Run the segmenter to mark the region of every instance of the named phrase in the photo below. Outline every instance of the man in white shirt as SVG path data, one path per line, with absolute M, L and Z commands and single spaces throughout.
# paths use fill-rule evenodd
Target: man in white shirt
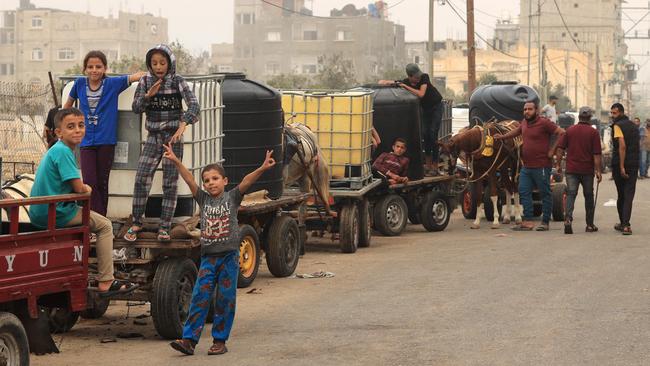
M 554 95 L 549 96 L 549 103 L 543 107 L 541 115 L 549 119 L 553 122 L 557 124 L 558 122 L 558 115 L 556 111 L 556 106 L 558 98 Z

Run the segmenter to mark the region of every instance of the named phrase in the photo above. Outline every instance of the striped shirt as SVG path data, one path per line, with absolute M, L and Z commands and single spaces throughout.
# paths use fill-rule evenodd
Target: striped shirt
M 104 82 L 103 79 L 100 87 L 96 90 L 92 90 L 90 87 L 90 83 L 86 83 L 86 90 L 89 109 L 89 116 L 96 116 L 96 109 L 98 105 L 103 92 Z M 95 123 L 96 125 L 96 120 Z

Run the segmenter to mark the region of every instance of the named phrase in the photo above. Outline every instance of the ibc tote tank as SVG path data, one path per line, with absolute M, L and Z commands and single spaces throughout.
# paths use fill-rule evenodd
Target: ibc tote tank
M 514 120 L 521 121 L 523 118 L 523 107 L 526 102 L 539 102 L 539 97 L 536 91 L 529 86 L 512 83 L 505 83 L 480 86 L 472 93 L 469 104 L 470 110 L 469 109 L 470 126 L 474 126 L 479 121 L 486 122 L 494 117 L 499 121 L 506 120 Z
M 392 144 L 396 138 L 403 138 L 407 143 L 407 150 L 405 155 L 409 158 L 409 166 L 408 177 L 412 180 L 421 179 L 424 174 L 423 169 L 420 103 L 419 98 L 399 86 L 369 85 L 374 91 L 374 100 L 373 125 L 381 139 L 381 143 L 374 153 L 374 158 L 384 152 L 392 152 Z
M 137 81 L 119 95 L 118 104 L 118 119 L 117 142 L 109 183 L 108 217 L 117 219 L 126 218 L 131 214 L 135 176 L 141 149 L 149 133 L 145 129 L 145 114 L 140 115 L 133 113 L 131 107 L 137 85 Z M 184 133 L 184 149 L 183 164 L 193 173 L 196 183 L 202 185 L 200 174 L 201 169 L 208 164 L 221 162 L 222 117 L 221 82 L 222 76 L 211 75 L 207 76 L 184 77 L 197 97 L 201 108 L 198 122 L 193 125 L 188 125 Z M 162 161 L 154 176 L 150 193 L 145 210 L 145 217 L 151 218 L 160 217 L 162 200 Z M 197 212 L 191 191 L 179 175 L 177 204 L 174 216 L 190 216 Z M 62 100 L 67 100 L 75 78 L 61 78 L 65 81 L 69 81 L 64 87 Z M 183 108 L 187 107 L 183 101 Z
M 260 83 L 247 79 L 244 73 L 231 73 L 226 75 L 222 87 L 224 107 L 223 117 L 224 127 L 224 135 L 223 147 L 224 167 L 228 176 L 229 183 L 226 189 L 230 190 L 240 183 L 244 176 L 259 167 L 263 161 L 267 150 L 274 150 L 273 154 L 276 164 L 273 168 L 264 173 L 260 179 L 249 189 L 248 193 L 264 189 L 269 192 L 268 196 L 273 199 L 277 199 L 282 195 L 284 186 L 282 173 L 283 169 L 282 159 L 283 155 L 283 121 L 281 97 L 278 91 Z

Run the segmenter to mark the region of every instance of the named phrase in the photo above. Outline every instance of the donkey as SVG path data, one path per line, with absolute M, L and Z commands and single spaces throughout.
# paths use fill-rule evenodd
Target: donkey
M 490 192 L 490 198 L 495 209 L 494 219 L 491 228 L 496 229 L 500 227 L 500 220 L 497 209 L 499 189 L 504 189 L 506 194 L 506 204 L 503 213 L 503 224 L 510 224 L 510 216 L 514 214 L 516 223 L 521 223 L 522 219 L 516 180 L 520 164 L 519 152 L 520 142 L 513 140 L 504 140 L 494 141 L 493 146 L 486 146 L 487 136 L 491 136 L 497 133 L 503 134 L 517 127 L 519 122 L 513 121 L 506 122 L 489 122 L 483 126 L 477 125 L 470 128 L 465 128 L 445 142 L 439 142 L 442 155 L 449 155 L 450 166 L 452 172 L 459 157 L 464 160 L 471 173 L 468 178 L 468 182 L 476 182 L 478 187 L 477 194 L 472 198 L 476 201 L 477 211 L 475 220 L 471 226 L 472 229 L 479 229 L 481 217 L 483 213 L 483 183 L 486 182 Z M 514 197 L 514 212 L 510 202 Z M 486 149 L 492 149 L 491 154 L 486 153 Z

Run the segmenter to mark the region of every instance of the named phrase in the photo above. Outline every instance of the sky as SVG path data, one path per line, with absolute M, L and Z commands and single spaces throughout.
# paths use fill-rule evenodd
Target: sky
M 48 7 L 74 11 L 89 12 L 94 15 L 106 16 L 111 12 L 116 15 L 119 10 L 134 12 L 147 12 L 168 18 L 170 41 L 178 40 L 195 54 L 199 54 L 203 50 L 209 50 L 211 43 L 232 42 L 233 34 L 233 0 L 103 0 L 31 0 L 37 7 Z M 406 41 L 425 41 L 428 37 L 428 0 L 387 0 L 388 6 L 395 6 L 390 9 L 390 19 L 406 26 Z M 516 21 L 519 15 L 519 0 L 475 0 L 475 9 L 476 31 L 485 39 L 491 38 L 496 19 L 509 17 Z M 436 0 L 435 6 L 434 39 L 441 40 L 449 38 L 464 39 L 466 34 L 466 25 L 450 10 L 449 1 L 465 14 L 465 0 Z M 367 6 L 370 0 L 308 0 L 307 5 L 313 4 L 314 15 L 329 16 L 329 10 L 351 3 L 359 7 Z M 650 50 L 650 42 L 646 40 L 628 40 L 630 54 L 644 54 Z M 643 66 L 642 74 L 646 74 L 650 68 L 650 57 L 638 56 L 629 56 L 636 62 Z M 19 0 L 1 0 L 0 10 L 14 9 L 19 5 Z M 648 0 L 627 0 L 625 6 L 646 6 Z M 650 26 L 650 15 L 639 25 L 639 32 L 645 32 Z M 631 18 L 637 19 L 644 14 L 639 11 L 627 11 Z M 633 23 L 624 17 L 623 29 L 628 29 Z M 567 19 L 570 27 L 571 20 Z M 481 42 L 476 40 L 480 47 Z

